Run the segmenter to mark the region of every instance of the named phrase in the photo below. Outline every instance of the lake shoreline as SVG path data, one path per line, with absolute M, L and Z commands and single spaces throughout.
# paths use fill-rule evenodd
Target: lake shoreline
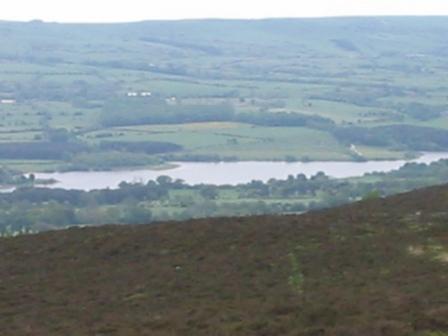
M 249 161 L 204 163 L 198 162 L 170 162 L 174 167 L 167 170 L 151 170 L 147 169 L 81 172 L 35 173 L 37 179 L 52 179 L 59 182 L 42 187 L 82 190 L 111 189 L 116 189 L 121 182 L 136 183 L 146 183 L 151 180 L 155 180 L 160 176 L 168 176 L 174 180 L 179 179 L 190 185 L 206 184 L 217 185 L 235 185 L 247 183 L 256 180 L 266 182 L 270 179 L 285 179 L 290 175 L 304 174 L 309 177 L 321 172 L 333 178 L 342 178 L 359 177 L 369 173 L 378 172 L 389 172 L 400 168 L 407 163 L 423 163 L 427 164 L 444 159 L 448 159 L 448 152 L 441 153 L 423 153 L 418 159 L 410 160 L 394 160 L 355 162 L 349 161 L 339 161 L 327 162 L 323 161 L 313 162 L 299 162 Z
M 204 164 L 215 164 L 238 163 L 290 163 L 294 164 L 303 163 L 318 163 L 347 162 L 357 163 L 370 162 L 375 162 L 412 160 L 417 159 L 427 152 L 415 152 L 408 155 L 403 155 L 392 158 L 388 157 L 368 158 L 361 158 L 349 160 L 343 159 L 327 159 L 315 160 L 311 159 L 303 160 L 272 159 L 260 160 L 245 159 L 225 160 L 185 160 L 179 159 L 168 161 L 155 165 L 129 166 L 125 165 L 117 167 L 112 167 L 109 169 L 82 169 L 84 170 L 66 168 L 62 169 L 54 169 L 36 170 L 28 174 L 38 174 L 43 173 L 47 174 L 58 173 L 85 172 L 118 172 L 136 170 L 166 171 L 174 169 L 183 164 L 189 164 L 193 163 Z

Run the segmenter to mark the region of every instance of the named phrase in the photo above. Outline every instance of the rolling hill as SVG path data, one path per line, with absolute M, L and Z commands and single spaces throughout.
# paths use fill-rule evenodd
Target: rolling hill
M 295 216 L 275 216 L 198 220 L 186 222 L 136 226 L 110 226 L 94 228 L 78 228 L 0 240 L 0 334 L 9 336 L 24 335 L 42 336 L 61 335 L 299 335 L 448 335 L 448 329 L 448 186 L 439 186 L 381 199 L 374 199 L 338 208 Z
M 440 132 L 445 140 L 448 129 L 446 84 L 448 45 L 446 38 L 448 25 L 446 17 L 357 17 L 351 18 L 299 19 L 153 21 L 122 24 L 64 24 L 40 22 L 0 22 L 0 143 L 47 148 L 56 131 L 67 141 L 84 144 L 77 152 L 58 148 L 58 155 L 51 160 L 37 151 L 0 156 L 1 163 L 14 166 L 20 170 L 31 166 L 33 171 L 95 167 L 94 160 L 105 166 L 111 153 L 101 145 L 110 142 L 169 142 L 182 149 L 177 153 L 159 154 L 156 159 L 141 151 L 128 155 L 125 166 L 158 164 L 160 160 L 284 160 L 354 160 L 350 145 L 366 146 L 364 159 L 403 158 L 408 151 L 442 151 L 448 148 L 445 142 L 426 140 L 428 132 Z M 303 121 L 284 125 L 286 113 Z M 206 129 L 195 123 L 209 121 L 213 127 Z M 174 124 L 179 136 L 161 124 Z M 304 145 L 311 132 L 313 146 Z M 340 133 L 352 135 L 350 142 Z M 371 135 L 359 139 L 358 133 Z M 393 137 L 386 135 L 392 129 Z

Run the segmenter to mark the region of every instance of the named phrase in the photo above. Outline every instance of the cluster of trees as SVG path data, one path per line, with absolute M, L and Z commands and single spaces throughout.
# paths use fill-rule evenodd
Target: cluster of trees
M 145 201 L 158 200 L 167 196 L 167 190 L 156 182 L 150 182 L 146 185 L 134 185 L 123 183 L 118 190 L 104 190 L 87 192 L 72 190 L 37 188 L 26 187 L 20 188 L 9 194 L 0 194 L 0 233 L 7 234 L 18 232 L 32 232 L 76 225 L 123 224 L 139 224 L 150 223 L 153 219 L 151 210 L 139 203 Z
M 84 152 L 73 155 L 58 167 L 60 171 L 87 171 L 91 170 L 102 171 L 106 171 L 122 167 L 136 167 L 162 165 L 163 160 L 155 156 L 137 152 L 115 151 L 91 151 L 87 152 Z
M 85 145 L 78 143 L 68 143 L 44 141 L 42 142 L 18 142 L 0 143 L 0 159 L 22 159 L 37 160 L 41 159 L 50 160 L 60 160 L 66 158 L 71 154 L 78 153 L 87 149 Z
M 156 97 L 152 98 L 118 98 L 107 103 L 102 113 L 101 122 L 104 126 L 121 126 L 141 124 L 167 124 L 197 122 L 224 121 L 240 122 L 263 126 L 278 127 L 286 126 L 305 127 L 329 131 L 341 142 L 347 144 L 359 144 L 371 146 L 388 147 L 409 150 L 442 150 L 448 148 L 448 131 L 426 127 L 407 125 L 394 125 L 366 128 L 353 126 L 339 127 L 331 120 L 320 116 L 285 112 L 274 113 L 270 112 L 236 113 L 231 105 L 224 104 L 214 105 L 198 105 L 168 104 L 162 99 Z M 398 109 L 421 120 L 425 120 L 439 116 L 441 112 L 441 107 L 433 107 L 420 104 L 409 104 Z
M 142 142 L 110 141 L 102 141 L 99 146 L 100 150 L 113 151 L 122 151 L 135 153 L 158 154 L 180 151 L 184 148 L 177 144 L 166 142 L 146 141 Z
M 151 210 L 140 205 L 129 203 L 125 203 L 109 208 L 101 208 L 97 206 L 93 206 L 78 208 L 73 205 L 52 201 L 51 202 L 42 204 L 38 203 L 21 202 L 17 203 L 0 203 L 0 212 L 2 215 L 0 218 L 0 236 L 9 235 L 13 235 L 18 232 L 35 232 L 78 225 L 99 225 L 108 223 L 111 224 L 142 224 L 151 222 L 152 218 Z
M 90 225 L 115 223 L 132 224 L 150 223 L 155 220 L 181 220 L 200 217 L 253 215 L 279 213 L 294 213 L 334 206 L 366 198 L 380 197 L 431 185 L 439 184 L 448 182 L 448 159 L 430 165 L 410 163 L 395 172 L 369 174 L 368 178 L 346 179 L 333 179 L 321 172 L 309 178 L 302 174 L 291 176 L 284 180 L 271 179 L 267 182 L 255 181 L 235 186 L 187 185 L 181 181 L 162 176 L 145 184 L 123 183 L 115 190 L 82 191 L 23 187 L 9 194 L 0 194 L 0 232 L 21 231 L 29 232 L 73 225 Z
M 163 181 L 163 177 L 155 181 L 150 181 L 146 184 L 135 184 L 121 183 L 119 189 L 111 189 L 97 190 L 88 192 L 77 190 L 49 189 L 50 188 L 20 188 L 9 194 L 0 194 L 0 202 L 14 204 L 22 202 L 39 203 L 47 203 L 52 201 L 64 204 L 69 204 L 80 207 L 85 207 L 92 204 L 103 205 L 115 205 L 130 200 L 138 202 L 159 200 L 167 196 L 169 188 Z M 175 187 L 176 185 L 173 181 L 169 186 Z
M 64 142 L 43 141 L 39 142 L 20 142 L 0 143 L 0 159 L 13 160 L 63 160 L 67 163 L 67 167 L 72 170 L 97 169 L 106 169 L 122 166 L 124 162 L 128 166 L 137 166 L 154 164 L 158 164 L 162 161 L 154 155 L 157 154 L 168 153 L 180 151 L 182 147 L 178 145 L 170 143 L 142 142 L 103 142 L 96 146 L 90 146 L 81 142 Z
M 182 150 L 182 146 L 168 142 L 146 141 L 142 142 L 112 141 L 103 141 L 96 145 L 89 145 L 79 140 L 74 133 L 62 128 L 51 128 L 47 126 L 44 129 L 43 135 L 33 142 L 10 142 L 0 143 L 0 159 L 23 160 L 63 160 L 68 163 L 67 168 L 79 170 L 90 169 L 107 169 L 120 166 L 125 162 L 130 166 L 137 166 L 157 163 L 161 160 L 151 155 L 175 152 Z
M 15 179 L 18 174 L 18 173 L 10 169 L 4 167 L 0 167 L 0 183 L 1 185 L 10 184 Z
M 156 97 L 149 98 L 145 97 L 133 97 L 131 98 L 116 98 L 106 103 L 103 109 L 100 120 L 102 125 L 107 127 L 116 126 L 125 126 L 145 124 L 172 124 L 198 122 L 207 122 L 230 121 L 248 123 L 256 125 L 276 127 L 279 126 L 300 126 L 313 128 L 326 129 L 332 128 L 335 124 L 332 120 L 318 116 L 286 112 L 273 113 L 269 112 L 239 113 L 235 113 L 234 108 L 229 104 L 190 105 L 186 104 L 168 104 L 163 99 Z
M 273 127 L 279 127 L 283 126 L 290 127 L 306 127 L 318 129 L 332 129 L 336 124 L 330 119 L 314 115 L 307 115 L 298 113 L 280 112 L 276 113 L 268 112 L 258 112 L 256 113 L 241 113 L 235 115 L 234 120 L 235 121 L 257 125 Z
M 280 201 L 270 202 L 260 199 L 261 200 L 247 201 L 243 200 L 234 202 L 225 201 L 221 202 L 209 200 L 204 200 L 193 202 L 185 206 L 179 211 L 172 213 L 165 211 L 158 212 L 155 216 L 154 219 L 158 221 L 173 220 L 186 220 L 194 218 L 224 217 L 233 216 L 252 216 L 272 214 L 301 213 L 310 208 L 306 205 L 298 202 L 294 203 L 289 203 Z
M 91 146 L 82 152 L 74 153 L 67 159 L 65 164 L 60 167 L 60 170 L 75 170 L 79 171 L 88 170 L 108 170 L 124 166 L 133 167 L 145 166 L 162 164 L 163 160 L 155 155 L 158 154 L 176 152 L 181 150 L 182 146 L 175 144 L 164 142 L 133 142 L 103 141 L 97 146 Z
M 380 86 L 366 88 L 360 87 L 345 89 L 338 88 L 316 95 L 311 95 L 308 99 L 331 101 L 342 103 L 351 104 L 364 107 L 370 107 L 373 109 L 379 109 L 386 108 L 395 110 L 395 112 L 390 111 L 384 116 L 386 120 L 393 121 L 403 121 L 406 116 L 419 121 L 426 121 L 440 117 L 442 113 L 447 111 L 447 105 L 432 105 L 418 102 L 402 103 L 385 103 L 380 99 L 390 96 L 405 96 L 406 92 L 403 88 L 389 85 L 378 85 Z
M 163 99 L 156 97 L 133 97 L 131 98 L 116 98 L 108 101 L 103 108 L 100 118 L 100 123 L 106 127 L 135 125 L 148 124 L 172 124 L 198 122 L 219 121 L 227 121 L 232 119 L 234 114 L 234 110 L 232 106 L 228 104 L 204 105 L 185 105 L 179 104 L 173 105 L 169 104 Z
M 35 176 L 31 174 L 31 175 L 27 177 L 20 172 L 15 170 L 4 167 L 0 167 L 0 186 L 8 186 L 21 185 L 19 186 L 28 185 L 32 185 L 35 179 Z
M 77 140 L 75 135 L 65 129 L 57 129 L 45 127 L 43 136 L 39 136 L 39 141 L 31 142 L 8 142 L 0 143 L 0 159 L 4 159 L 19 160 L 23 159 L 28 160 L 60 160 L 69 158 L 71 155 L 88 150 L 88 146 Z
M 164 155 L 164 159 L 168 161 L 174 161 L 197 162 L 219 162 L 223 161 L 230 162 L 239 160 L 238 156 L 234 156 L 215 154 L 197 154 L 193 153 L 193 154 L 186 152 L 187 153 L 170 154 Z
M 400 105 L 396 107 L 398 111 L 415 119 L 421 121 L 426 121 L 440 117 L 442 112 L 448 111 L 446 106 L 436 106 L 413 102 L 415 103 L 412 103 Z

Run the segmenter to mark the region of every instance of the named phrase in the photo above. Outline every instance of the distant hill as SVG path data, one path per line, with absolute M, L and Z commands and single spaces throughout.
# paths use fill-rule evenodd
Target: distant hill
M 121 335 L 428 335 L 446 335 L 448 331 L 448 238 L 447 213 L 448 185 L 421 190 L 384 199 L 375 199 L 334 209 L 297 216 L 286 216 L 200 220 L 144 226 L 116 226 L 60 231 L 0 240 L 0 328 L 2 335 Z
M 445 38 L 448 27 L 448 19 L 444 17 L 362 17 L 356 18 L 239 20 L 196 20 L 174 21 L 152 21 L 123 24 L 63 24 L 34 21 L 28 23 L 8 22 L 0 22 L 0 58 L 22 58 L 41 62 L 56 61 L 90 63 L 94 57 L 97 62 L 128 59 L 132 55 L 134 61 L 151 59 L 150 62 L 163 61 L 168 57 L 172 59 L 187 59 L 194 55 L 219 59 L 226 56 L 239 57 L 261 57 L 267 59 L 280 55 L 284 57 L 303 56 L 322 56 L 353 55 L 372 57 L 401 55 L 416 56 L 428 55 L 435 56 L 446 56 L 448 52 L 448 43 Z

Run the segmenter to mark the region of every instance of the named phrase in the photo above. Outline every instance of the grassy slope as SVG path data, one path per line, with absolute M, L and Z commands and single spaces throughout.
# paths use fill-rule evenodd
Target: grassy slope
M 296 216 L 243 218 L 204 220 L 146 226 L 114 226 L 86 229 L 78 229 L 0 240 L 0 328 L 5 335 L 198 335 L 443 335 L 448 331 L 448 266 L 447 262 L 448 238 L 446 203 L 448 199 L 448 186 L 443 186 L 320 212 Z M 304 280 L 301 287 L 291 285 L 291 278 Z
M 83 138 L 92 143 L 110 140 L 133 141 L 163 141 L 175 143 L 184 147 L 186 154 L 205 154 L 212 155 L 218 153 L 223 156 L 236 156 L 242 160 L 284 160 L 287 155 L 293 156 L 297 158 L 312 158 L 316 160 L 351 160 L 349 149 L 339 144 L 335 138 L 326 132 L 299 127 L 263 127 L 237 123 L 215 123 L 172 125 L 124 127 L 88 133 Z M 105 133 L 109 136 L 97 138 L 97 136 Z

